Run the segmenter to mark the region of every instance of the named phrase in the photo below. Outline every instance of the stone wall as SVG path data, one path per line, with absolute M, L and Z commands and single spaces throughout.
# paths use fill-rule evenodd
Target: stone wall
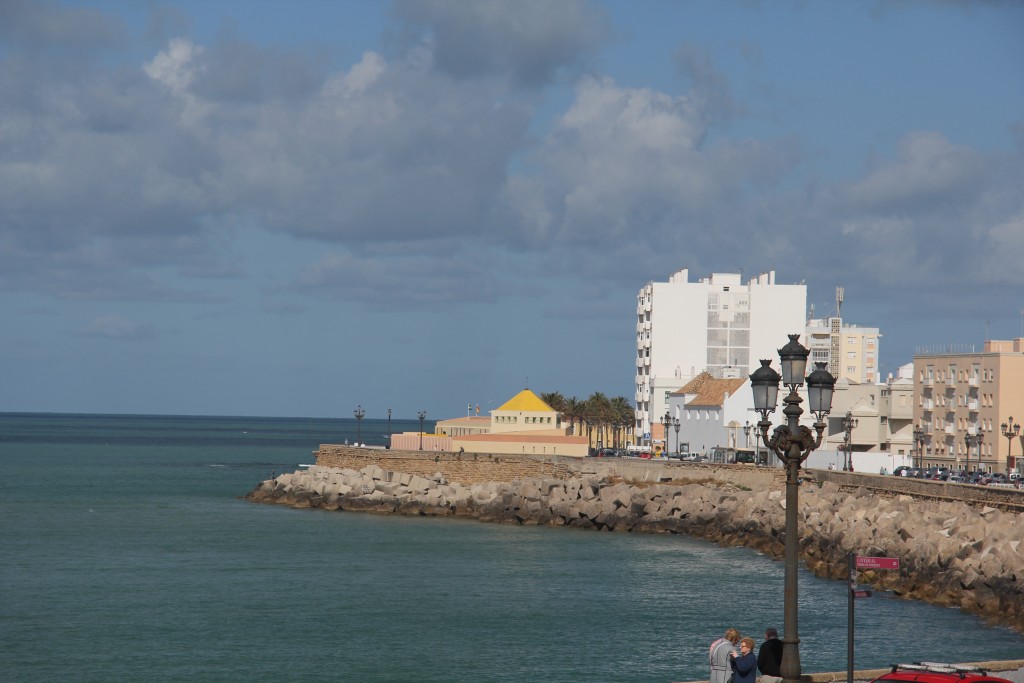
M 863 473 L 821 470 L 814 470 L 813 475 L 818 481 L 834 483 L 845 490 L 864 489 L 885 494 L 900 495 L 908 495 L 920 499 L 955 501 L 972 505 L 993 506 L 1012 511 L 1024 511 L 1024 490 L 938 481 Z
M 431 477 L 439 473 L 447 480 L 468 485 L 483 482 L 509 482 L 525 478 L 545 478 L 566 479 L 579 476 L 618 477 L 631 482 L 664 482 L 679 479 L 699 480 L 712 479 L 730 483 L 742 488 L 755 489 L 782 488 L 786 474 L 780 469 L 755 467 L 748 465 L 723 465 L 652 460 L 609 458 L 578 458 L 562 456 L 549 456 L 431 452 L 371 449 L 325 444 L 315 453 L 317 466 L 360 470 L 372 464 L 386 470 Z

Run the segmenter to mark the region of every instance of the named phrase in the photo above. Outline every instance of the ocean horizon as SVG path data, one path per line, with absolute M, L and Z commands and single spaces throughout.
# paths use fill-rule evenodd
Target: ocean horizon
M 5 681 L 207 681 L 300 680 L 328 675 L 354 681 L 607 681 L 658 682 L 707 679 L 707 644 L 733 626 L 760 643 L 766 626 L 782 627 L 782 563 L 745 548 L 723 548 L 689 537 L 495 525 L 466 520 L 294 509 L 250 504 L 241 498 L 261 480 L 309 462 L 320 443 L 362 442 L 384 444 L 387 419 L 318 418 L 1 413 L 0 460 L 12 483 L 0 499 L 5 560 L 0 566 L 0 653 Z M 957 611 L 878 594 L 857 602 L 856 669 L 920 660 L 959 661 L 1008 659 L 1024 657 L 1024 636 Z M 846 670 L 846 584 L 800 573 L 801 660 L 805 672 Z M 391 419 L 392 431 L 419 431 L 419 420 Z

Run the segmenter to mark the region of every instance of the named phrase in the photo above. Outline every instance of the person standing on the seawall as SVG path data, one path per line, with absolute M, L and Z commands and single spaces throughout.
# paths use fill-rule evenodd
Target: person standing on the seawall
M 743 637 L 739 643 L 739 655 L 734 649 L 730 653 L 730 667 L 734 673 L 733 678 L 733 683 L 756 683 L 757 671 L 757 659 L 753 652 L 755 643 L 750 637 Z
M 782 659 L 783 643 L 778 638 L 778 634 L 776 628 L 766 628 L 765 639 L 759 650 L 757 660 L 757 666 L 762 676 L 762 683 L 778 683 L 782 681 L 780 668 Z
M 734 628 L 728 628 L 722 638 L 712 643 L 709 652 L 709 657 L 711 673 L 709 683 L 727 683 L 730 676 L 730 654 L 736 652 L 736 644 L 740 639 L 739 632 Z

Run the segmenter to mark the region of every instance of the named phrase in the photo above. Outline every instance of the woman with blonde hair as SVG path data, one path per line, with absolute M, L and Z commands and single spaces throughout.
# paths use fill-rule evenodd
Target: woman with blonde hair
M 739 653 L 734 651 L 730 653 L 730 666 L 733 672 L 732 683 L 756 683 L 757 671 L 757 659 L 754 653 L 754 642 L 752 638 L 744 637 L 739 642 Z
M 740 639 L 740 633 L 734 628 L 730 628 L 725 631 L 724 637 L 717 640 L 710 646 L 709 657 L 711 670 L 709 683 L 727 683 L 730 676 L 729 666 L 731 654 L 736 652 L 736 644 Z

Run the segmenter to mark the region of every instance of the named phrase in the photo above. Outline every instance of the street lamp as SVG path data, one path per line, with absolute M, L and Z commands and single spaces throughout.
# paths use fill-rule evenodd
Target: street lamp
M 1017 437 L 1020 433 L 1020 424 L 1014 424 L 1012 415 L 1007 421 L 1001 424 L 1002 435 L 1008 439 L 1008 449 L 1006 459 L 1006 471 L 1008 477 L 1010 473 L 1012 460 L 1012 447 L 1013 439 Z
M 387 429 L 388 435 L 388 447 L 390 450 L 391 436 L 392 432 L 391 431 L 391 423 L 392 409 L 388 407 L 387 411 L 388 425 Z
M 357 437 L 356 444 L 357 446 L 362 443 L 361 438 L 361 421 L 365 415 L 365 411 L 360 404 L 354 412 L 355 419 L 357 420 Z
M 667 457 L 669 450 L 668 446 L 669 436 L 669 428 L 672 423 L 672 419 L 668 410 L 666 413 L 662 419 L 664 440 L 663 454 Z
M 809 411 L 818 418 L 814 426 L 815 434 L 807 427 L 799 424 L 802 400 L 796 391 L 805 381 L 803 376 L 810 350 L 798 343 L 799 335 L 791 334 L 789 343 L 779 351 L 782 369 L 782 377 L 770 367 L 770 360 L 761 360 L 761 367 L 750 375 L 755 410 L 762 416 L 757 425 L 763 444 L 786 464 L 784 623 L 783 652 L 781 673 L 785 683 L 800 683 L 801 675 L 798 629 L 798 537 L 797 524 L 800 464 L 820 445 L 825 428 L 824 417 L 830 412 L 834 387 L 836 380 L 825 368 L 825 363 L 817 363 L 814 371 L 807 378 Z M 769 429 L 772 425 L 767 416 L 776 409 L 780 378 L 790 391 L 783 411 L 788 423 L 777 426 L 769 439 Z
M 976 434 L 973 435 L 969 433 L 965 433 L 966 461 L 965 469 L 969 474 L 969 462 L 970 450 L 972 446 L 977 446 L 978 450 L 978 455 L 979 467 L 981 463 L 981 447 L 984 437 L 980 424 L 976 429 Z
M 848 411 L 842 421 L 842 425 L 845 432 L 844 443 L 844 454 L 846 458 L 844 466 L 844 471 L 853 472 L 852 461 L 851 443 L 852 437 L 852 431 L 858 424 L 858 420 L 852 416 L 852 411 Z
M 677 456 L 680 455 L 680 443 L 679 441 L 680 421 L 678 417 L 674 419 L 674 428 L 676 436 L 676 452 Z
M 423 426 L 424 420 L 426 416 L 426 411 L 418 411 L 418 416 L 420 424 L 420 429 L 419 450 L 422 451 L 423 449 Z
M 925 440 L 925 433 L 923 427 L 920 425 L 916 425 L 913 430 L 913 437 L 916 447 L 917 445 L 918 460 L 917 467 L 923 470 L 923 458 L 924 452 L 923 452 Z

